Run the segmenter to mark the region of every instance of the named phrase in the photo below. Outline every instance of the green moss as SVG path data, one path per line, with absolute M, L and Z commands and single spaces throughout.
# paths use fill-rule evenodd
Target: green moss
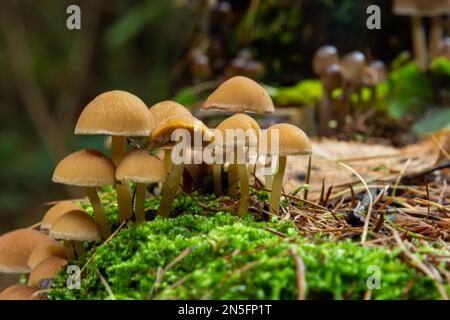
M 225 212 L 210 213 L 208 217 L 197 204 L 201 202 L 212 208 L 220 209 L 221 201 L 212 196 L 180 195 L 171 208 L 180 216 L 165 220 L 159 218 L 139 225 L 130 222 L 109 242 L 98 247 L 96 255 L 82 273 L 81 290 L 66 288 L 67 274 L 61 273 L 55 280 L 55 288 L 51 294 L 51 299 L 110 299 L 104 284 L 100 280 L 98 273 L 102 274 L 117 299 L 295 299 L 297 295 L 295 260 L 290 251 L 295 248 L 306 266 L 307 298 L 361 299 L 367 289 L 368 267 L 377 266 L 381 273 L 381 289 L 373 289 L 373 298 L 378 299 L 399 299 L 412 278 L 416 281 L 404 297 L 412 299 L 434 299 L 439 297 L 433 282 L 400 260 L 398 251 L 377 247 L 362 247 L 357 243 L 349 241 L 336 242 L 320 236 L 313 239 L 299 237 L 295 225 L 288 221 L 256 222 L 251 216 L 242 219 Z M 93 253 L 92 249 L 87 255 L 72 263 L 82 267 Z M 157 209 L 158 198 L 147 200 L 147 209 Z M 110 205 L 107 214 L 114 215 L 115 205 Z M 426 247 L 421 254 L 434 249 Z M 177 259 L 183 253 L 184 258 Z M 161 271 L 171 265 L 165 272 Z M 286 235 L 281 237 L 277 232 Z

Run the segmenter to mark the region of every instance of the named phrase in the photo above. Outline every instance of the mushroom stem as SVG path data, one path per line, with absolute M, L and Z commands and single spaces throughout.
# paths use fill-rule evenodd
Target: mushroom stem
M 278 169 L 276 174 L 275 175 L 272 186 L 272 190 L 270 200 L 270 211 L 272 214 L 279 215 L 279 207 L 281 194 L 283 183 L 283 179 L 286 166 L 287 158 L 287 156 L 279 156 L 278 163 Z
M 310 180 L 310 176 L 312 165 L 312 153 L 310 153 L 308 163 L 308 167 L 307 171 L 305 184 L 308 184 L 309 186 Z M 307 200 L 308 192 L 309 191 L 308 187 L 305 187 L 304 192 L 304 199 Z
M 322 98 L 319 103 L 318 113 L 319 115 L 319 131 L 320 135 L 325 136 L 329 135 L 329 124 L 331 116 L 330 115 L 330 108 L 331 94 L 332 93 L 325 89 Z
M 135 218 L 137 223 L 141 223 L 145 221 L 144 205 L 145 195 L 146 185 L 143 183 L 137 183 L 136 186 L 135 207 Z
M 214 188 L 216 196 L 220 196 L 222 194 L 222 190 L 221 171 L 221 164 L 213 164 L 213 170 Z
M 232 163 L 229 164 L 228 171 L 228 194 L 231 196 L 236 196 L 238 192 L 239 178 L 238 169 L 236 164 L 237 160 L 237 146 L 234 146 L 233 153 L 233 159 Z
M 431 19 L 430 39 L 429 48 L 429 52 L 431 56 L 434 56 L 438 47 L 439 41 L 442 41 L 441 40 L 443 36 L 443 32 L 441 16 L 432 16 Z
M 415 57 L 420 70 L 423 71 L 426 69 L 428 57 L 427 56 L 426 40 L 425 35 L 425 31 L 423 27 L 421 17 L 417 16 L 411 16 L 411 23 L 412 37 Z
M 101 234 L 103 239 L 107 239 L 110 236 L 111 232 L 107 218 L 102 204 L 95 188 L 96 187 L 85 187 L 85 190 L 93 208 L 94 214 L 97 222 L 100 228 Z
M 164 148 L 164 165 L 166 172 L 170 172 L 171 166 L 172 166 L 171 155 L 171 150 L 170 148 L 166 148 L 165 150 Z
M 157 215 L 164 218 L 168 218 L 170 214 L 170 209 L 173 201 L 176 195 L 181 180 L 185 165 L 183 163 L 179 164 L 172 164 L 172 169 L 168 176 L 163 184 L 162 191 L 162 196 L 160 204 L 157 213 Z
M 72 260 L 76 257 L 75 256 L 73 245 L 73 241 L 68 240 L 64 240 L 63 242 L 64 244 L 65 252 L 67 259 L 68 260 Z
M 121 222 L 131 219 L 132 215 L 132 205 L 131 192 L 130 187 L 128 182 L 124 181 L 116 184 L 117 197 L 117 201 L 119 209 L 119 218 Z M 119 136 L 112 136 L 111 145 L 112 159 L 113 163 L 117 166 L 125 154 L 125 137 Z
M 265 181 L 264 182 L 266 189 L 271 189 L 273 181 L 272 168 L 272 162 L 270 156 L 266 156 L 265 172 L 266 171 L 270 171 L 270 173 L 269 174 L 265 174 L 264 177 Z M 268 192 L 269 198 L 271 193 L 269 190 Z
M 247 168 L 247 167 L 245 163 L 243 164 L 239 164 L 237 165 L 239 174 L 240 184 L 240 201 L 239 205 L 238 216 L 242 217 L 246 215 L 248 213 L 248 209 L 249 187 L 249 180 Z
M 85 250 L 83 246 L 83 242 L 81 241 L 73 241 L 74 243 L 76 253 L 78 257 L 79 257 L 85 254 Z

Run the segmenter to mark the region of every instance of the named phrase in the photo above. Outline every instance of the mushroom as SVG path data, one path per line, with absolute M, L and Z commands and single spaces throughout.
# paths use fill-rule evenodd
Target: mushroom
M 90 149 L 83 149 L 67 156 L 59 162 L 54 171 L 52 180 L 57 183 L 61 183 L 75 186 L 84 187 L 84 188 L 93 208 L 96 220 L 100 227 L 102 236 L 105 240 L 109 236 L 111 232 L 108 221 L 106 216 L 100 199 L 95 188 L 110 185 L 114 185 L 115 181 L 115 167 L 111 160 L 102 153 L 98 151 Z
M 27 273 L 31 270 L 28 266 L 27 262 L 30 255 L 37 247 L 43 243 L 51 241 L 51 240 L 48 236 L 33 229 L 19 229 L 3 234 L 0 238 L 0 273 Z
M 363 53 L 359 51 L 354 51 L 344 55 L 341 61 L 341 66 L 342 74 L 344 81 L 344 98 L 349 106 L 351 105 L 351 97 L 354 92 L 359 92 L 361 80 L 365 69 L 366 65 L 365 57 Z M 347 109 L 350 110 L 350 108 Z
M 24 284 L 15 284 L 3 290 L 0 294 L 0 300 L 33 300 L 32 296 L 37 290 L 38 292 L 38 288 L 29 286 Z
M 166 173 L 163 162 L 156 157 L 149 154 L 148 150 L 136 150 L 126 155 L 119 164 L 116 170 L 116 180 L 123 181 L 136 182 L 135 214 L 136 222 L 141 222 L 145 221 L 144 209 L 144 205 L 146 184 L 153 183 L 159 183 L 165 179 Z
M 44 260 L 50 257 L 57 257 L 64 258 L 66 257 L 65 252 L 65 247 L 61 243 L 52 240 L 52 241 L 45 242 L 35 248 L 28 258 L 27 262 L 28 268 L 32 269 L 39 263 Z
M 183 143 L 188 143 L 189 145 L 184 144 L 184 151 L 190 149 L 193 141 L 194 147 L 192 148 L 197 149 L 195 137 L 201 137 L 201 144 L 205 141 L 211 141 L 213 137 L 212 132 L 199 120 L 192 116 L 181 115 L 168 118 L 157 126 L 150 136 L 150 141 L 160 147 L 172 149 L 177 142 L 171 140 L 173 133 L 179 129 L 185 130 L 190 134 L 190 139 L 188 142 L 183 139 Z M 171 169 L 162 187 L 162 196 L 157 215 L 167 218 L 170 212 L 170 208 L 173 200 L 177 193 L 184 169 L 184 162 L 176 164 L 172 164 L 172 150 L 169 156 L 165 156 L 165 162 Z M 197 147 L 203 147 L 201 145 Z M 188 155 L 183 155 L 184 157 Z
M 41 232 L 47 233 L 50 228 L 52 221 L 71 210 L 77 210 L 77 209 L 81 210 L 82 208 L 71 201 L 62 201 L 53 206 L 47 211 L 42 219 L 40 224 L 40 228 Z
M 253 80 L 242 76 L 235 76 L 222 83 L 207 99 L 202 108 L 204 110 L 216 110 L 226 112 L 240 113 L 245 112 L 261 114 L 269 114 L 275 112 L 274 106 L 272 100 L 266 90 L 259 84 Z M 238 173 L 235 165 L 230 165 L 228 172 L 228 176 L 229 186 L 228 191 L 230 195 L 237 195 L 237 185 L 232 182 L 238 180 Z M 220 176 L 221 178 L 221 166 L 214 163 L 213 168 L 216 190 L 216 195 L 219 195 L 217 187 L 221 185 Z
M 31 272 L 28 279 L 28 286 L 33 287 L 43 288 L 47 288 L 49 285 L 43 285 L 43 281 L 52 280 L 64 266 L 68 264 L 68 261 L 62 258 L 58 257 L 49 257 L 38 264 Z
M 339 64 L 339 57 L 337 49 L 333 46 L 329 45 L 325 45 L 320 47 L 315 53 L 313 57 L 313 70 L 316 75 L 321 76 L 325 69 L 330 66 L 334 64 Z
M 238 213 L 239 216 L 244 216 L 248 210 L 249 184 L 249 180 L 246 162 L 245 159 L 246 147 L 257 146 L 258 140 L 260 133 L 260 128 L 258 124 L 254 119 L 247 115 L 239 113 L 228 118 L 221 122 L 216 128 L 215 133 L 220 132 L 222 136 L 222 141 L 219 140 L 216 147 L 227 152 L 228 151 L 232 150 L 233 154 L 233 158 L 230 165 L 234 165 L 237 169 L 239 178 L 239 181 L 232 181 L 231 184 L 238 184 L 240 181 L 240 201 Z M 230 129 L 233 134 L 233 140 L 230 141 L 228 133 Z M 240 162 L 238 155 L 239 153 L 244 156 L 243 163 Z M 237 130 L 241 130 L 244 136 L 237 135 Z
M 323 71 L 320 76 L 324 92 L 321 103 L 319 105 L 319 130 L 322 135 L 327 135 L 329 128 L 329 123 L 331 119 L 331 115 L 332 111 L 331 109 L 332 95 L 333 91 L 341 87 L 343 82 L 342 72 L 341 68 L 339 64 L 332 64 L 327 67 Z
M 448 1 L 436 0 L 395 0 L 393 10 L 394 14 L 401 15 L 411 16 L 411 27 L 414 52 L 419 69 L 423 71 L 427 68 L 429 57 L 427 51 L 425 30 L 422 21 L 422 17 L 431 17 L 430 36 L 429 51 L 431 55 L 435 54 L 439 42 L 442 38 L 442 16 L 449 13 L 450 9 L 450 4 Z
M 299 128 L 293 125 L 285 123 L 281 123 L 270 126 L 267 130 L 267 150 L 262 150 L 270 155 L 278 156 L 278 169 L 273 181 L 270 200 L 270 212 L 273 214 L 279 215 L 279 205 L 283 183 L 283 179 L 288 155 L 302 155 L 311 154 L 311 144 L 309 139 L 305 133 Z M 273 141 L 278 143 L 278 145 L 272 146 L 272 134 L 278 135 L 278 141 Z
M 166 100 L 158 103 L 149 108 L 151 114 L 153 119 L 154 119 L 155 127 L 158 127 L 164 123 L 168 119 L 175 117 L 187 117 L 192 116 L 191 112 L 186 108 L 180 104 L 170 100 Z M 165 163 L 164 163 L 167 173 L 170 169 L 170 154 L 171 148 L 164 148 L 164 155 Z
M 69 260 L 74 258 L 73 250 L 72 249 L 74 244 L 76 252 L 78 256 L 85 254 L 83 245 L 83 241 L 93 241 L 100 240 L 101 238 L 100 228 L 94 219 L 86 212 L 82 210 L 75 210 L 69 212 L 55 220 L 52 225 L 50 231 L 50 236 L 51 238 L 64 241 L 64 245 L 66 249 L 66 255 Z
M 383 61 L 379 60 L 375 60 L 369 64 L 364 70 L 362 79 L 361 84 L 370 88 L 371 92 L 371 105 L 376 101 L 376 86 L 379 84 L 388 80 L 388 73 L 385 65 Z
M 116 166 L 125 154 L 125 141 L 126 137 L 149 136 L 154 127 L 154 122 L 152 116 L 144 102 L 136 96 L 125 91 L 116 90 L 103 93 L 94 98 L 84 109 L 79 117 L 75 130 L 75 134 L 104 134 L 112 136 L 111 143 L 112 161 Z M 131 191 L 128 184 L 119 184 L 116 185 L 120 222 L 125 221 L 132 217 Z

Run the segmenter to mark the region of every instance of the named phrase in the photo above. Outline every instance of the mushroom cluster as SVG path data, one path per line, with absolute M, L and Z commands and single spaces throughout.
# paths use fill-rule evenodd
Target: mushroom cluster
M 216 110 L 233 114 L 213 129 L 209 128 L 182 105 L 171 101 L 160 102 L 148 108 L 141 99 L 125 91 L 111 91 L 100 94 L 83 109 L 75 128 L 75 134 L 106 135 L 111 137 L 111 157 L 92 149 L 82 149 L 66 156 L 57 164 L 52 178 L 54 182 L 83 188 L 92 207 L 92 215 L 75 202 L 69 200 L 58 202 L 47 211 L 39 224 L 39 229 L 19 229 L 0 236 L 0 273 L 29 273 L 27 285 L 14 285 L 0 293 L 0 299 L 41 299 L 43 293 L 51 289 L 53 277 L 72 261 L 94 247 L 91 243 L 109 238 L 116 221 L 110 221 L 97 189 L 106 186 L 114 186 L 117 194 L 117 206 L 120 224 L 133 219 L 137 224 L 145 221 L 145 199 L 148 184 L 162 184 L 162 193 L 157 215 L 168 219 L 176 195 L 180 192 L 185 172 L 195 175 L 195 167 L 206 164 L 203 158 L 198 164 L 194 158 L 203 156 L 206 149 L 213 150 L 213 159 L 208 165 L 212 166 L 215 190 L 217 197 L 225 193 L 233 197 L 240 197 L 236 215 L 244 216 L 248 213 L 251 179 L 249 166 L 260 157 L 267 159 L 269 164 L 278 164 L 273 183 L 265 186 L 271 190 L 270 213 L 279 215 L 281 193 L 287 156 L 311 154 L 311 146 L 308 138 L 302 130 L 290 124 L 276 124 L 263 131 L 249 114 L 269 114 L 275 111 L 272 100 L 264 88 L 255 81 L 243 76 L 236 76 L 225 81 L 208 97 L 203 106 L 202 110 Z M 126 138 L 145 137 L 148 141 L 145 147 L 127 148 Z M 225 191 L 222 182 L 222 173 L 227 171 L 228 177 Z M 185 148 L 178 148 L 182 141 Z
M 319 126 L 319 134 L 325 136 L 330 135 L 330 129 L 334 126 L 341 130 L 345 124 L 345 116 L 355 112 L 352 102 L 352 97 L 355 93 L 361 103 L 361 90 L 365 87 L 371 89 L 371 105 L 376 101 L 376 86 L 379 84 L 388 80 L 388 73 L 385 65 L 382 61 L 377 60 L 367 63 L 365 55 L 359 51 L 352 51 L 340 57 L 336 48 L 330 45 L 326 45 L 319 48 L 314 55 L 312 65 L 314 73 L 319 76 L 323 89 L 323 95 L 316 112 Z M 342 95 L 334 95 L 335 89 L 342 89 Z M 334 119 L 335 124 L 331 123 Z

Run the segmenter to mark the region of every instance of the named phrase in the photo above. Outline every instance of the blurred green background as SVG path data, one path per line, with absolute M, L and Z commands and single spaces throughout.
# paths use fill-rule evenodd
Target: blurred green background
M 95 136 L 73 136 L 76 120 L 83 107 L 100 92 L 115 89 L 127 90 L 139 96 L 149 105 L 164 99 L 173 99 L 195 106 L 202 98 L 202 92 L 212 89 L 227 75 L 244 72 L 270 86 L 276 103 L 292 105 L 316 102 L 315 86 L 301 81 L 315 78 L 311 68 L 311 59 L 316 49 L 323 44 L 334 44 L 342 54 L 354 50 L 361 50 L 369 60 L 380 59 L 392 67 L 391 62 L 407 67 L 398 68 L 391 90 L 400 92 L 390 104 L 387 114 L 394 118 L 408 118 L 411 113 L 417 120 L 426 116 L 429 108 L 447 112 L 445 117 L 428 118 L 429 125 L 445 126 L 448 119 L 448 91 L 444 91 L 444 98 L 435 99 L 435 88 L 449 85 L 448 78 L 450 68 L 447 60 L 437 65 L 438 74 L 432 77 L 418 73 L 414 65 L 408 65 L 411 42 L 409 17 L 392 15 L 392 2 L 387 0 L 303 0 L 238 0 L 216 1 L 212 0 L 78 1 L 47 0 L 43 1 L 8 0 L 0 2 L 0 166 L 0 233 L 37 222 L 48 207 L 47 202 L 80 195 L 76 191 L 51 183 L 51 177 L 56 162 L 71 151 L 84 147 L 94 147 L 104 150 L 104 138 Z M 366 7 L 371 4 L 379 4 L 382 14 L 382 30 L 366 29 Z M 67 30 L 66 25 L 66 7 L 75 3 L 81 7 L 81 30 Z M 250 54 L 252 66 L 242 71 L 236 63 L 236 56 Z M 308 93 L 312 89 L 312 99 L 308 101 Z M 405 82 L 411 85 L 397 87 Z

